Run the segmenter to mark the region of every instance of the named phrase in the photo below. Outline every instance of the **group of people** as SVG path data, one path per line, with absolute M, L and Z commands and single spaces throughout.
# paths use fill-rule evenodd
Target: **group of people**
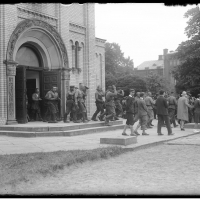
M 96 110 L 91 119 L 92 121 L 97 121 L 97 114 L 100 121 L 105 121 L 105 126 L 111 126 L 110 121 L 118 120 L 120 116 L 127 119 L 122 135 L 127 135 L 126 130 L 129 126 L 131 130 L 131 135 L 139 135 L 138 130 L 141 126 L 142 135 L 150 135 L 145 131 L 153 126 L 152 122 L 157 116 L 158 122 L 157 131 L 158 135 L 163 135 L 161 132 L 161 127 L 165 126 L 168 131 L 168 135 L 173 135 L 171 126 L 173 123 L 173 127 L 177 127 L 176 121 L 177 119 L 181 129 L 184 132 L 184 124 L 191 121 L 191 115 L 195 123 L 194 129 L 197 129 L 198 123 L 200 123 L 200 93 L 197 98 L 189 96 L 184 90 L 178 99 L 175 97 L 173 91 L 169 96 L 162 89 L 155 99 L 151 92 L 143 93 L 145 92 L 136 92 L 131 88 L 129 96 L 124 97 L 124 92 L 121 88 L 117 88 L 114 86 L 109 86 L 105 92 L 102 90 L 101 86 L 97 86 L 95 96 Z M 88 87 L 84 86 L 83 84 L 79 84 L 79 88 L 72 85 L 66 95 L 66 109 L 64 115 L 64 123 L 68 123 L 72 121 L 77 124 L 81 122 L 85 123 L 89 121 L 87 115 L 86 100 Z M 32 97 L 33 102 L 31 106 L 32 112 L 32 118 L 37 121 L 42 121 L 52 123 L 57 123 L 59 120 L 59 111 L 58 106 L 60 99 L 57 91 L 57 87 L 53 87 L 45 96 L 45 104 L 47 108 L 42 120 L 39 101 L 43 100 L 40 97 L 40 92 L 37 87 Z M 137 121 L 139 122 L 134 129 L 133 126 Z

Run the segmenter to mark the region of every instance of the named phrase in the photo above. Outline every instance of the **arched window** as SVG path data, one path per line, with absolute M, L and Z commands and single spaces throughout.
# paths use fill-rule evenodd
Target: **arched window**
M 77 41 L 75 43 L 75 68 L 76 68 L 80 67 L 78 65 L 78 49 L 79 45 Z

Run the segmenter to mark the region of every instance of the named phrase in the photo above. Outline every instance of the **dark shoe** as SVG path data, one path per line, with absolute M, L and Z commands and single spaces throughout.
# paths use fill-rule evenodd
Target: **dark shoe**
M 150 135 L 148 134 L 145 132 L 146 133 L 142 133 L 142 135 Z
M 47 123 L 58 123 L 58 121 L 50 121 Z
M 181 128 L 181 131 L 185 131 L 185 129 L 183 128 Z
M 155 126 L 152 124 L 150 124 L 150 126 Z
M 81 121 L 79 120 L 75 120 L 72 122 L 77 123 L 81 123 Z
M 159 133 L 157 134 L 160 136 L 164 135 L 165 134 Z
M 176 133 L 169 133 L 171 134 L 167 134 L 170 135 L 174 135 Z
M 174 128 L 178 127 L 178 125 L 175 125 Z
M 64 121 L 64 123 L 70 123 L 70 121 L 66 121 L 68 120 Z
M 137 136 L 137 134 L 133 133 L 131 134 L 129 135 L 131 136 Z
M 153 128 L 151 126 L 147 126 L 148 129 Z
M 122 135 L 126 136 L 130 136 L 126 133 L 122 133 Z
M 92 119 L 92 121 L 99 121 L 96 119 Z
M 115 120 L 119 120 L 119 118 L 117 117 L 115 117 Z

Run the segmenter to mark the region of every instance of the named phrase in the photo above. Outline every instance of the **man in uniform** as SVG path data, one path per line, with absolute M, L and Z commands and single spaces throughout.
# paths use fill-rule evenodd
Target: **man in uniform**
M 178 124 L 177 126 L 175 120 L 175 116 L 177 105 L 177 101 L 175 97 L 173 96 L 174 94 L 172 91 L 171 94 L 168 98 L 168 112 L 170 120 L 170 124 L 172 124 L 173 122 L 174 128 L 178 126 Z
M 145 102 L 148 109 L 148 115 L 147 128 L 151 128 L 152 125 L 153 127 L 152 122 L 154 118 L 153 106 L 155 103 L 151 96 L 151 92 L 147 92 L 147 95 L 145 99 Z
M 53 120 L 48 121 L 48 123 L 57 123 L 57 116 L 56 116 L 59 111 L 58 108 L 58 100 L 60 100 L 59 96 L 58 98 L 57 87 L 53 86 L 52 89 L 53 90 L 48 91 L 45 97 L 45 98 L 47 101 L 47 113 L 46 111 L 45 115 L 49 115 L 49 118 Z
M 73 119 L 74 121 L 75 117 L 74 115 L 77 113 L 75 111 L 74 113 L 75 100 L 74 102 L 75 98 L 75 88 L 74 86 L 70 86 L 70 90 L 67 92 L 66 97 L 66 111 L 64 115 L 64 123 L 68 123 L 71 121 L 69 120 L 68 122 L 67 118 L 67 114 L 68 116 L 71 112 L 72 114 Z
M 75 105 L 79 110 L 80 114 L 81 114 L 83 119 L 83 123 L 86 123 L 87 122 L 86 117 L 86 109 L 85 102 L 84 97 L 85 99 L 84 94 L 85 96 L 84 89 L 85 89 L 83 85 L 81 84 L 79 84 L 79 89 L 76 90 L 75 95 Z
M 112 86 L 108 86 L 108 91 L 107 91 L 105 99 L 106 101 L 105 100 L 106 112 L 107 116 L 105 118 L 105 124 L 106 126 L 110 126 L 109 121 L 111 119 L 116 116 L 115 107 L 114 99 L 117 95 L 116 87 L 114 85 Z
M 118 88 L 117 91 L 117 95 L 114 99 L 115 105 L 116 109 L 115 107 L 116 115 L 115 119 L 118 120 L 119 120 L 118 116 L 121 115 L 122 115 L 123 111 L 121 103 L 122 99 L 124 96 L 124 91 L 120 88 Z
M 42 119 L 40 109 L 39 101 L 43 100 L 40 98 L 40 95 L 39 90 L 37 87 L 35 90 L 35 93 L 32 94 L 32 98 L 33 102 L 31 107 L 33 116 L 35 121 L 39 121 L 38 120 L 42 121 Z

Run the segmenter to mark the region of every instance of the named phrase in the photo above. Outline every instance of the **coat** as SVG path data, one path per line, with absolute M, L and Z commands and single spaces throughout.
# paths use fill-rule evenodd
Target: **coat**
M 144 100 L 140 98 L 141 99 L 137 101 L 138 107 L 138 116 L 143 116 L 147 115 L 148 111 L 147 107 Z
M 180 97 L 178 100 L 178 105 L 177 114 L 177 118 L 181 120 L 188 121 L 188 106 L 186 105 L 187 101 L 188 101 L 186 97 Z
M 160 95 L 157 99 L 155 104 L 157 109 L 157 115 L 168 115 L 168 108 L 167 99 L 165 97 L 161 96 Z

